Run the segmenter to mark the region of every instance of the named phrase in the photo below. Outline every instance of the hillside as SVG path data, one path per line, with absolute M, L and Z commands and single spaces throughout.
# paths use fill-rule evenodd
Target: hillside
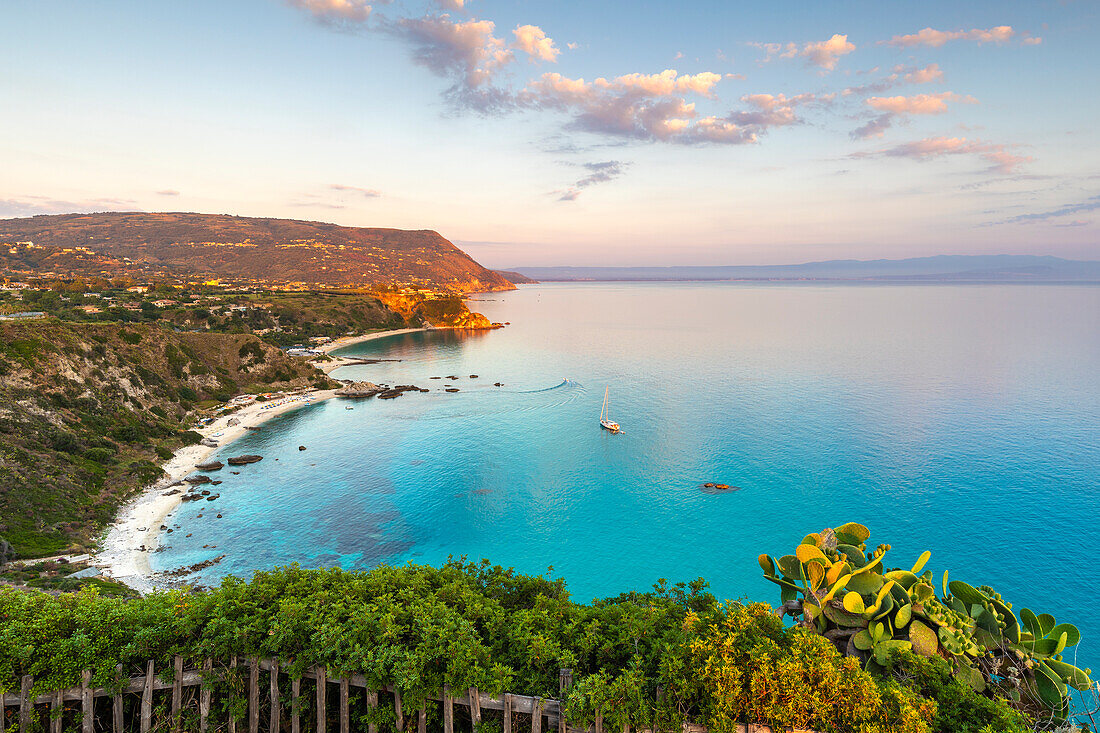
M 241 390 L 267 391 L 279 388 L 331 384 L 322 373 L 248 334 L 180 333 L 152 324 L 78 324 L 47 321 L 0 323 L 0 533 L 23 555 L 48 552 L 85 541 L 94 530 L 112 517 L 121 500 L 161 475 L 159 465 L 174 448 L 199 437 L 186 430 L 186 413 L 206 399 L 224 400 Z
M 1100 282 L 1100 261 L 1077 261 L 1048 256 L 1014 255 L 984 255 L 964 256 L 944 255 L 896 260 L 835 260 L 788 265 L 633 267 L 521 267 L 512 269 L 519 274 L 542 281 L 650 281 L 799 280 L 953 281 L 1020 282 Z
M 320 222 L 191 213 L 96 213 L 52 215 L 0 220 L 0 270 L 19 276 L 39 275 L 129 277 L 145 281 L 157 277 L 348 288 L 384 284 L 404 284 L 466 292 L 515 289 L 506 278 L 482 266 L 434 231 L 346 227 Z

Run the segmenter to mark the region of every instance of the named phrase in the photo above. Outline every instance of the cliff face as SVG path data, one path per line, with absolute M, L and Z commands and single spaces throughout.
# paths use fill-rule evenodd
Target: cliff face
M 78 324 L 37 321 L 0 324 L 0 536 L 9 540 L 21 554 L 44 554 L 85 540 L 97 526 L 109 520 L 122 499 L 162 475 L 158 465 L 175 447 L 197 436 L 185 432 L 187 412 L 197 403 L 210 398 L 223 400 L 240 389 L 271 390 L 294 386 L 331 385 L 330 380 L 315 369 L 248 334 L 216 334 L 178 333 L 150 324 Z
M 470 311 L 461 298 L 456 296 L 442 297 L 427 297 L 423 294 L 398 291 L 383 291 L 375 294 L 384 305 L 405 317 L 408 322 L 414 324 L 420 321 L 427 321 L 431 326 L 470 329 L 487 329 L 492 327 L 491 322 L 484 315 Z
M 0 269 L 14 273 L 125 276 L 147 279 L 154 276 L 346 287 L 386 284 L 408 284 L 464 292 L 511 290 L 515 286 L 498 273 L 485 268 L 434 231 L 344 227 L 320 222 L 187 213 L 99 213 L 39 216 L 0 221 Z

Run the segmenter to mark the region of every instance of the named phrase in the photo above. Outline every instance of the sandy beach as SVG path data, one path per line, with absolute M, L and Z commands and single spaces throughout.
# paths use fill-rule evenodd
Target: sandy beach
M 434 328 L 423 327 L 421 328 L 410 328 L 386 331 L 382 331 L 364 335 L 343 337 L 325 344 L 318 346 L 316 350 L 328 354 L 335 350 L 359 343 L 392 336 L 430 330 L 437 330 Z
M 143 594 L 168 584 L 158 582 L 151 570 L 149 556 L 159 545 L 160 527 L 168 515 L 180 505 L 184 491 L 171 492 L 185 487 L 168 487 L 195 471 L 196 463 L 201 463 L 214 452 L 234 442 L 247 432 L 247 427 L 256 426 L 280 414 L 334 397 L 334 390 L 316 390 L 271 401 L 250 403 L 235 412 L 220 417 L 208 425 L 195 430 L 204 436 L 218 442 L 219 447 L 192 445 L 179 449 L 163 467 L 167 475 L 122 507 L 100 544 L 100 549 L 93 558 L 93 563 L 101 568 L 104 575 L 125 583 Z
M 93 556 L 93 564 L 100 567 L 104 575 L 123 582 L 142 593 L 177 584 L 164 582 L 156 577 L 151 570 L 149 558 L 159 545 L 160 527 L 171 512 L 181 504 L 185 488 L 172 485 L 196 471 L 194 466 L 246 434 L 248 427 L 255 427 L 280 414 L 333 397 L 334 390 L 313 391 L 264 402 L 253 402 L 196 430 L 205 437 L 218 442 L 218 447 L 194 445 L 179 449 L 163 467 L 166 476 L 122 507 L 100 544 L 100 550 Z M 316 349 L 326 354 L 338 349 L 362 342 L 408 333 L 431 330 L 427 328 L 408 328 L 342 338 L 320 346 Z M 332 355 L 329 360 L 312 362 L 314 366 L 328 374 L 340 367 L 359 363 L 355 360 Z

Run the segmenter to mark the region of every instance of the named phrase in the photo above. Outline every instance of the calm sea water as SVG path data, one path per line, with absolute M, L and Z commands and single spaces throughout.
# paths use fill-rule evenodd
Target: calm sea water
M 390 401 L 328 401 L 278 418 L 221 453 L 260 453 L 266 459 L 233 475 L 223 469 L 218 502 L 183 505 L 154 567 L 174 569 L 227 552 L 228 558 L 199 577 L 203 582 L 292 562 L 362 568 L 381 563 L 440 563 L 450 555 L 483 558 L 527 572 L 565 577 L 578 600 L 650 587 L 659 577 L 681 582 L 703 576 L 720 597 L 778 601 L 777 588 L 760 578 L 758 553 L 786 554 L 805 533 L 855 520 L 872 528 L 872 543 L 892 543 L 888 561 L 905 566 L 929 548 L 935 573 L 995 586 L 1008 600 L 1076 622 L 1085 634 L 1080 655 L 1100 668 L 1100 619 L 1091 610 L 1100 505 L 1100 286 L 727 284 L 542 284 L 474 301 L 471 307 L 512 326 L 488 333 L 418 333 L 361 344 L 343 353 L 399 360 L 342 369 L 335 376 L 432 388 Z M 612 414 L 626 433 L 613 436 L 597 426 L 605 386 L 610 386 Z M 741 490 L 716 496 L 700 489 L 703 482 L 725 482 Z

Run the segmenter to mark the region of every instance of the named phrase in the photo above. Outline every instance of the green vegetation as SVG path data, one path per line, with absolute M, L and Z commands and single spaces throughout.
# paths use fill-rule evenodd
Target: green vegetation
M 0 571 L 0 580 L 15 586 L 52 592 L 72 592 L 93 587 L 100 597 L 136 597 L 136 593 L 127 586 L 102 577 L 84 578 L 70 578 L 71 575 L 87 568 L 87 564 L 47 561 L 37 563 L 5 566 Z
M 268 343 L 281 348 L 310 343 L 311 339 L 326 338 L 334 339 L 348 334 L 402 328 L 409 324 L 405 317 L 386 306 L 370 292 L 348 291 L 281 291 L 251 287 L 239 289 L 200 285 L 157 283 L 146 292 L 128 292 L 129 280 L 117 281 L 71 279 L 34 282 L 35 288 L 0 293 L 0 313 L 32 311 L 75 323 L 160 324 L 177 331 L 237 334 L 255 334 Z M 131 330 L 123 330 L 121 338 L 132 344 L 141 336 Z M 466 311 L 462 300 L 454 297 L 460 311 Z
M 43 556 L 82 546 L 98 527 L 110 520 L 122 500 L 163 475 L 158 465 L 178 447 L 196 442 L 201 436 L 187 429 L 199 400 L 223 400 L 242 389 L 265 390 L 331 383 L 315 369 L 248 335 L 177 333 L 155 325 L 62 323 L 49 319 L 0 324 L 0 536 L 11 542 L 20 557 Z
M 1063 661 L 1063 653 L 1082 639 L 1078 628 L 1024 608 L 1017 619 L 1010 604 L 988 586 L 975 587 L 944 574 L 938 598 L 931 570 L 921 572 L 931 555 L 926 550 L 911 568 L 885 568 L 883 559 L 890 546 L 882 544 L 868 552 L 869 530 L 861 524 L 850 523 L 805 536 L 793 554 L 777 558 L 762 554 L 758 561 L 767 578 L 780 586 L 785 610 L 825 637 L 850 656 L 863 659 L 868 670 L 880 672 L 889 668 L 898 652 L 911 652 L 921 657 L 948 659 L 953 675 L 977 692 L 994 694 L 1030 716 L 1064 720 L 1070 709 L 1069 689 L 1088 690 L 1092 685 L 1089 673 Z M 925 667 L 916 667 L 918 676 L 929 682 L 935 675 Z
M 701 581 L 670 586 L 662 580 L 650 593 L 631 593 L 586 604 L 572 602 L 562 580 L 525 576 L 494 566 L 453 561 L 438 569 L 420 566 L 379 567 L 369 572 L 288 568 L 256 574 L 251 583 L 232 578 L 207 593 L 169 592 L 124 602 L 89 591 L 59 597 L 0 590 L 0 687 L 11 687 L 22 674 L 34 674 L 38 692 L 75 684 L 82 669 L 94 669 L 94 685 L 112 685 L 116 663 L 135 669 L 152 657 L 163 669 L 175 653 L 199 667 L 206 656 L 224 660 L 231 655 L 278 656 L 293 672 L 323 663 L 333 675 L 362 672 L 370 685 L 396 684 L 410 710 L 445 683 L 458 690 L 473 685 L 492 694 L 508 691 L 558 698 L 558 669 L 572 668 L 575 682 L 567 697 L 567 713 L 575 726 L 590 723 L 599 708 L 608 729 L 617 730 L 622 723 L 671 731 L 688 719 L 722 733 L 742 719 L 842 733 L 924 733 L 932 731 L 1023 731 L 1020 716 L 996 699 L 984 698 L 927 660 L 896 659 L 908 674 L 873 674 L 807 627 L 787 628 L 765 604 L 719 604 Z M 373 714 L 376 722 L 393 722 L 384 706 Z M 369 717 L 362 700 L 355 700 L 357 715 Z

